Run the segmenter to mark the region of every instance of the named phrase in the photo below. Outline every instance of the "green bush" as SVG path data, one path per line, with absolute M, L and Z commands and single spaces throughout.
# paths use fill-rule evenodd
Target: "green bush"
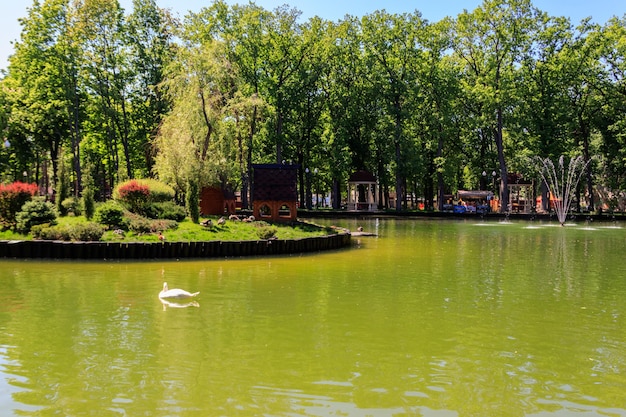
M 135 217 L 133 216 L 129 223 L 128 229 L 133 232 L 137 234 L 145 234 L 153 232 L 152 227 L 152 223 L 150 219 L 143 217 L 138 217 L 140 216 Z
M 115 201 L 110 200 L 99 205 L 96 209 L 94 215 L 94 220 L 98 223 L 111 227 L 115 227 L 124 229 L 127 226 L 127 222 L 125 218 L 125 211 L 123 207 Z
M 200 214 L 199 211 L 199 188 L 197 183 L 191 180 L 187 185 L 185 200 L 186 208 L 193 223 L 198 223 Z
M 35 226 L 31 229 L 34 239 L 49 240 L 78 241 L 99 241 L 102 237 L 106 229 L 102 225 L 91 222 L 67 226 L 55 226 L 43 225 Z
M 65 213 L 71 213 L 77 216 L 82 215 L 82 201 L 75 197 L 69 197 L 64 200 L 61 204 L 63 208 Z
M 257 227 L 256 233 L 260 240 L 266 240 L 271 239 L 275 237 L 278 230 L 276 227 L 269 224 L 265 222 L 258 222 L 255 224 Z
M 105 227 L 99 224 L 92 222 L 87 223 L 79 224 L 74 225 L 69 228 L 69 233 L 71 240 L 80 241 L 99 241 L 103 235 L 105 231 Z
M 25 203 L 22 207 L 21 211 L 16 214 L 16 230 L 22 233 L 29 233 L 33 226 L 43 224 L 56 224 L 57 213 L 53 204 L 40 200 L 33 200 Z
M 144 234 L 162 232 L 169 229 L 176 229 L 178 225 L 177 221 L 160 219 L 158 220 L 154 220 L 139 216 L 134 215 L 130 216 L 129 229 L 131 231 L 138 234 Z
M 94 189 L 90 185 L 83 190 L 82 200 L 82 204 L 84 209 L 84 214 L 87 219 L 90 220 L 94 217 L 95 211 Z
M 161 202 L 173 201 L 175 194 L 175 192 L 173 188 L 166 184 L 157 180 L 151 179 L 140 179 L 136 180 L 141 184 L 147 185 L 149 189 L 150 193 L 150 202 L 156 203 Z
M 65 208 L 62 203 L 65 199 L 69 197 L 70 193 L 70 181 L 71 181 L 69 177 L 68 168 L 61 152 L 59 155 L 57 160 L 58 164 L 57 180 L 56 183 L 57 193 L 55 197 L 56 208 L 58 212 L 61 216 L 65 216 L 66 214 Z
M 159 202 L 150 204 L 146 209 L 146 216 L 152 219 L 165 219 L 174 220 L 179 222 L 184 220 L 186 217 L 186 213 L 184 207 L 178 206 L 175 202 L 171 201 L 164 202 Z
M 15 227 L 16 214 L 21 210 L 22 206 L 34 196 L 38 193 L 38 188 L 36 184 L 30 184 L 19 182 L 15 182 L 10 184 L 0 184 L 0 225 L 4 228 Z
M 31 228 L 31 233 L 34 239 L 43 240 L 64 240 L 63 238 L 67 233 L 65 232 L 66 226 L 51 226 L 48 224 L 42 224 L 40 225 L 36 225 Z
M 114 199 L 120 203 L 129 210 L 134 213 L 141 214 L 145 214 L 145 207 L 150 203 L 150 191 L 148 186 L 140 183 L 136 180 L 131 180 L 120 184 L 115 189 L 114 194 Z
M 175 194 L 174 189 L 168 185 L 157 180 L 149 179 L 134 179 L 118 184 L 113 191 L 113 199 L 123 204 L 132 211 L 143 215 L 146 208 L 149 204 L 169 201 L 173 201 Z

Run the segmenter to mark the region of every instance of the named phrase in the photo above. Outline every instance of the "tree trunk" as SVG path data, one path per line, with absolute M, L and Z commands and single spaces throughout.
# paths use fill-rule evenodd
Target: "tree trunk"
M 73 108 L 71 109 L 72 115 L 72 152 L 74 160 L 74 169 L 76 177 L 77 186 L 75 192 L 78 197 L 82 192 L 82 176 L 80 158 L 80 144 L 81 140 L 80 135 L 80 115 L 79 117 L 80 105 L 76 78 L 75 74 L 72 78 L 72 96 L 74 104 Z
M 500 209 L 501 214 L 510 211 L 509 204 L 508 179 L 508 172 L 504 155 L 502 131 L 503 131 L 503 121 L 502 108 L 497 108 L 497 126 L 495 136 L 497 150 L 501 176 L 500 187 L 501 204 Z
M 541 184 L 542 205 L 542 209 L 549 214 L 550 210 L 550 195 L 549 188 L 548 184 L 544 181 L 542 181 Z
M 396 211 L 400 212 L 402 209 L 403 194 L 402 189 L 402 183 L 403 185 L 401 170 L 401 148 L 400 144 L 401 136 L 401 107 L 399 99 L 400 98 L 396 98 L 394 105 L 396 114 L 395 126 L 394 141 L 395 147 L 396 169 L 396 177 L 395 181 L 396 193 Z
M 445 186 L 444 181 L 443 174 L 438 168 L 437 170 L 437 208 L 439 211 L 443 211 L 444 201 L 444 188 Z M 437 156 L 438 159 L 442 157 L 443 153 L 443 141 L 441 129 L 442 129 L 440 125 L 440 131 L 438 143 Z
M 588 208 L 591 212 L 595 211 L 595 208 L 593 192 L 593 182 L 591 170 L 590 156 L 589 147 L 589 139 L 590 133 L 584 122 L 582 120 L 578 123 L 582 126 L 583 144 L 583 156 L 585 164 L 586 178 L 587 188 L 589 196 L 589 203 Z M 578 198 L 578 204 L 580 204 L 580 198 Z
M 332 181 L 332 188 L 331 192 L 332 208 L 336 210 L 342 209 L 341 208 L 341 191 L 340 182 L 337 178 L 333 178 Z

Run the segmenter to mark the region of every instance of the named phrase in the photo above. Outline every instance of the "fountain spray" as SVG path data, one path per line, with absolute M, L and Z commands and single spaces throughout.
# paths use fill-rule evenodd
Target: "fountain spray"
M 574 157 L 571 158 L 566 168 L 563 155 L 561 155 L 558 161 L 558 170 L 550 158 L 544 158 L 536 157 L 541 166 L 540 173 L 543 181 L 548 185 L 549 193 L 555 197 L 554 206 L 559 223 L 563 226 L 570 208 L 574 192 L 582 176 L 590 161 L 585 161 L 582 156 Z

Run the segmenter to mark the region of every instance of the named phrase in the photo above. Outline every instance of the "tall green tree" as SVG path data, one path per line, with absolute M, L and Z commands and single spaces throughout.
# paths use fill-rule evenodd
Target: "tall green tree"
M 609 20 L 597 35 L 600 45 L 600 59 L 604 64 L 597 83 L 595 86 L 600 97 L 602 109 L 595 113 L 595 125 L 601 133 L 603 139 L 600 148 L 604 170 L 604 183 L 615 192 L 626 189 L 626 15 L 620 18 L 616 17 Z
M 326 131 L 322 138 L 322 157 L 328 161 L 327 170 L 330 174 L 333 208 L 339 209 L 341 202 L 341 184 L 346 182 L 351 169 L 377 171 L 378 175 L 385 170 L 386 162 L 383 158 L 375 159 L 373 155 L 373 134 L 379 116 L 376 91 L 364 59 L 360 26 L 360 22 L 356 17 L 347 16 L 344 20 L 334 25 L 331 34 L 335 41 L 329 44 L 327 61 L 329 66 L 329 70 L 323 86 L 326 98 Z
M 232 147 L 228 142 L 234 139 L 224 133 L 229 131 L 224 126 L 229 107 L 228 104 L 234 95 L 231 69 L 223 42 L 215 41 L 192 48 L 181 49 L 171 67 L 167 80 L 164 85 L 172 103 L 172 110 L 164 119 L 156 143 L 158 152 L 155 168 L 161 179 L 174 185 L 183 194 L 191 182 L 200 185 L 219 185 L 232 176 L 230 171 L 235 164 L 235 154 Z
M 515 137 L 532 153 L 555 160 L 573 146 L 569 124 L 571 117 L 569 111 L 569 99 L 567 95 L 572 71 L 567 69 L 576 63 L 567 59 L 567 51 L 572 45 L 574 34 L 570 21 L 565 18 L 553 18 L 543 13 L 539 19 L 539 26 L 532 44 L 522 62 L 518 87 L 520 102 L 519 122 L 516 128 L 519 134 Z M 517 149 L 519 153 L 525 149 Z
M 88 105 L 88 124 L 86 135 L 92 150 L 99 151 L 107 169 L 109 186 L 112 188 L 121 174 L 123 178 L 134 178 L 134 172 L 132 164 L 133 160 L 130 150 L 131 129 L 128 98 L 133 75 L 129 66 L 129 55 L 124 40 L 125 36 L 124 13 L 117 0 L 83 0 L 77 3 L 77 30 L 82 39 L 82 47 L 85 58 L 83 68 L 84 83 L 90 98 Z
M 601 47 L 602 41 L 595 34 L 600 32 L 600 27 L 586 19 L 578 26 L 576 35 L 570 48 L 564 51 L 567 61 L 574 63 L 566 68 L 569 77 L 570 83 L 566 91 L 569 99 L 570 123 L 571 133 L 575 143 L 574 153 L 582 153 L 584 160 L 587 165 L 586 171 L 584 176 L 588 194 L 589 210 L 595 210 L 595 205 L 593 192 L 592 157 L 595 152 L 592 142 L 592 137 L 594 133 L 594 120 L 598 112 L 602 110 L 602 101 L 598 94 L 597 86 L 602 70 L 600 62 Z M 580 197 L 576 201 L 580 204 Z
M 67 0 L 47 0 L 42 4 L 37 1 L 29 8 L 27 17 L 21 20 L 22 28 L 21 39 L 15 45 L 15 52 L 10 58 L 8 75 L 3 81 L 11 107 L 8 123 L 10 142 L 19 152 L 22 169 L 27 169 L 30 163 L 50 159 L 53 165 L 53 178 L 58 172 L 57 164 L 62 146 L 70 137 L 75 159 L 73 164 L 77 181 L 80 177 L 80 167 L 78 163 L 78 144 L 80 140 L 80 94 L 77 80 L 78 76 L 79 53 L 72 29 L 71 11 Z
M 473 142 L 478 137 L 483 144 L 485 140 L 493 140 L 496 149 L 500 175 L 501 211 L 508 211 L 508 168 L 505 152 L 504 130 L 506 113 L 511 110 L 515 92 L 514 73 L 526 50 L 530 45 L 530 35 L 536 23 L 536 11 L 529 0 L 485 0 L 481 6 L 471 12 L 464 11 L 456 18 L 456 32 L 454 50 L 464 65 L 464 88 L 468 90 L 474 102 L 473 107 L 477 120 L 474 135 L 468 139 Z M 487 145 L 480 148 L 485 150 Z
M 518 73 L 518 92 L 519 102 L 518 111 L 511 115 L 516 128 L 511 129 L 512 154 L 521 156 L 516 159 L 520 162 L 517 167 L 518 171 L 525 170 L 530 173 L 534 168 L 527 163 L 529 155 L 537 155 L 555 160 L 571 146 L 571 136 L 568 124 L 570 119 L 567 93 L 568 81 L 567 73 L 561 70 L 568 64 L 564 57 L 564 51 L 572 42 L 573 30 L 567 18 L 553 18 L 544 13 L 538 17 L 538 28 L 533 38 L 532 46 L 527 50 Z M 548 184 L 541 183 L 543 210 L 549 210 Z
M 316 150 L 320 148 L 321 138 L 323 132 L 322 121 L 322 115 L 325 108 L 326 96 L 322 87 L 323 80 L 328 73 L 327 52 L 329 39 L 326 35 L 330 29 L 328 23 L 318 18 L 314 18 L 302 25 L 302 35 L 304 43 L 310 45 L 310 49 L 303 59 L 295 77 L 301 81 L 297 83 L 290 83 L 286 91 L 290 104 L 285 118 L 288 123 L 285 129 L 286 137 L 285 146 L 288 150 L 288 154 L 293 155 L 295 161 L 300 167 L 299 176 L 300 204 L 310 209 L 312 205 L 312 181 L 311 176 L 318 163 L 318 158 L 314 157 Z
M 273 127 L 270 137 L 275 148 L 275 159 L 277 163 L 282 163 L 285 158 L 293 155 L 283 155 L 283 147 L 286 141 L 284 125 L 290 107 L 293 103 L 289 94 L 292 84 L 299 82 L 297 76 L 304 61 L 312 52 L 314 45 L 314 39 L 305 39 L 302 35 L 302 29 L 298 21 L 301 14 L 297 9 L 282 6 L 273 10 L 269 19 L 264 22 L 262 43 L 263 47 L 260 50 L 260 58 L 264 65 L 260 68 L 261 72 L 260 84 L 262 97 L 271 105 L 274 111 Z
M 403 147 L 407 147 L 407 139 L 405 131 L 407 121 L 410 116 L 412 88 L 417 79 L 417 67 L 421 65 L 419 53 L 423 47 L 423 38 L 427 23 L 417 11 L 413 14 L 393 15 L 382 11 L 363 17 L 362 22 L 363 41 L 367 52 L 366 63 L 377 74 L 376 87 L 383 99 L 382 103 L 393 127 L 392 146 L 394 151 L 396 204 L 397 212 L 402 209 L 405 174 L 405 164 L 407 155 L 403 153 Z
M 455 145 L 459 137 L 459 114 L 463 111 L 457 107 L 460 90 L 458 79 L 459 70 L 455 62 L 448 54 L 448 50 L 451 46 L 451 20 L 445 19 L 437 23 L 428 26 L 424 43 L 423 60 L 424 64 L 421 68 L 416 94 L 418 98 L 415 126 L 417 137 L 421 137 L 421 146 L 425 168 L 423 180 L 425 206 L 430 209 L 434 207 L 435 189 L 439 210 L 443 210 L 446 190 L 446 180 L 451 183 L 451 176 L 459 165 L 460 153 Z
M 133 12 L 128 16 L 126 24 L 127 28 L 126 37 L 129 50 L 129 65 L 132 69 L 131 73 L 134 77 L 129 94 L 131 127 L 130 142 L 131 158 L 137 161 L 134 165 L 136 170 L 143 176 L 151 174 L 153 163 L 152 141 L 156 136 L 159 127 L 164 116 L 169 109 L 169 103 L 161 90 L 160 86 L 164 79 L 165 70 L 173 58 L 174 50 L 173 38 L 176 23 L 166 10 L 157 7 L 155 0 L 133 0 Z

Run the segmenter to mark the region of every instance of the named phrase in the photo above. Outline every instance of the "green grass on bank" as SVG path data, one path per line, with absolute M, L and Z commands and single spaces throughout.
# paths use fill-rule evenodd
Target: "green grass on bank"
M 178 223 L 178 228 L 164 231 L 163 235 L 166 241 L 175 242 L 198 241 L 234 241 L 257 240 L 266 233 L 268 228 L 275 230 L 274 237 L 278 239 L 296 239 L 327 235 L 335 233 L 334 229 L 321 227 L 306 223 L 284 224 L 277 223 L 271 224 L 260 221 L 248 223 L 240 221 L 227 220 L 223 225 L 217 225 L 218 216 L 210 216 L 214 226 L 206 227 L 192 222 L 188 219 Z M 100 241 L 123 242 L 159 242 L 158 233 L 137 234 L 127 230 L 122 234 L 113 230 L 107 230 Z M 0 240 L 32 240 L 32 236 L 19 234 L 12 231 L 0 231 Z M 58 224 L 69 226 L 88 221 L 82 216 L 67 216 L 57 218 Z M 207 219 L 202 217 L 201 221 Z

